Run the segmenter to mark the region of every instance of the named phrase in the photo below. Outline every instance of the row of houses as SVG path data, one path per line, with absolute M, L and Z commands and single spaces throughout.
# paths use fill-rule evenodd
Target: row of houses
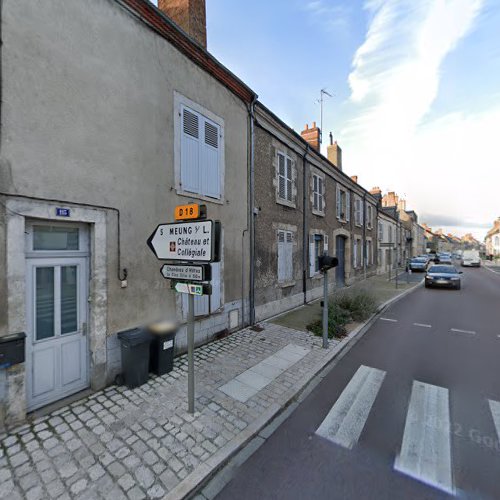
M 441 228 L 434 230 L 424 223 L 422 225 L 424 230 L 425 244 L 427 252 L 446 252 L 450 253 L 460 251 L 472 249 L 482 250 L 482 245 L 470 232 L 461 237 L 449 233 L 445 234 Z
M 368 191 L 343 171 L 341 147 L 330 137 L 327 158 L 320 153 L 321 132 L 315 124 L 298 134 L 258 101 L 258 95 L 207 51 L 204 0 L 160 0 L 157 8 L 147 0 L 66 0 L 63 4 L 51 2 L 1 2 L 0 213 L 0 350 L 25 332 L 24 362 L 0 364 L 0 429 L 24 420 L 27 413 L 88 388 L 97 390 L 111 383 L 122 368 L 117 332 L 165 318 L 178 320 L 177 350 L 186 349 L 186 302 L 159 273 L 160 265 L 145 243 L 157 224 L 172 221 L 175 206 L 189 202 L 206 204 L 209 218 L 222 221 L 221 261 L 212 265 L 212 295 L 195 299 L 197 345 L 317 298 L 322 288 L 317 257 L 325 252 L 338 257 L 332 289 L 402 265 L 406 259 L 424 251 L 424 233 L 416 214 L 392 193 L 383 194 L 378 187 Z

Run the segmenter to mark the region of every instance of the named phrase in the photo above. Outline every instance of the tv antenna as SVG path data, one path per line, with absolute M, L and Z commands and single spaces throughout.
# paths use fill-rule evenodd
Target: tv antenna
M 334 96 L 327 91 L 326 88 L 324 88 L 320 90 L 320 99 L 316 101 L 320 104 L 320 144 L 322 143 L 323 125 L 323 104 L 326 96 L 333 98 Z

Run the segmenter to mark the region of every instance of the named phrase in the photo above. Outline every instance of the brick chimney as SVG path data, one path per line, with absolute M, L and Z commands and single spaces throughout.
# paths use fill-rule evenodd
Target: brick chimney
M 378 187 L 374 187 L 370 190 L 370 194 L 372 194 L 377 200 L 377 202 L 379 206 L 381 205 L 382 197 L 382 192 L 380 188 Z
M 397 207 L 398 205 L 398 196 L 394 193 L 396 192 L 389 192 L 382 198 L 382 203 L 384 207 Z
M 336 140 L 334 143 L 331 131 L 329 135 L 330 139 L 330 143 L 327 148 L 327 157 L 330 162 L 335 165 L 338 169 L 342 171 L 342 149 L 338 145 Z
M 158 8 L 169 17 L 192 38 L 205 49 L 207 48 L 206 17 L 206 7 L 205 0 L 158 0 Z
M 357 175 L 353 175 L 352 177 L 351 175 L 351 179 L 356 183 L 358 183 L 358 177 Z
M 314 123 L 311 129 L 307 123 L 305 129 L 301 133 L 302 138 L 308 142 L 311 146 L 318 151 L 320 150 L 320 129 L 316 126 L 316 122 L 312 122 Z
M 398 210 L 402 211 L 406 211 L 406 200 L 403 199 L 399 199 L 398 202 Z

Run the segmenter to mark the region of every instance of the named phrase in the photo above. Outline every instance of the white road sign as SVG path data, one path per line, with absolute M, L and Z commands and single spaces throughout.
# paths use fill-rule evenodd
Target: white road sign
M 194 295 L 203 295 L 203 285 L 199 284 L 177 283 L 175 285 L 175 289 L 178 293 L 182 293 Z
M 211 262 L 214 257 L 215 234 L 213 221 L 210 220 L 206 221 L 173 223 L 159 225 L 155 231 L 148 240 L 148 244 L 159 259 L 167 260 Z
M 205 267 L 209 268 L 210 264 L 197 265 L 168 264 L 162 265 L 161 272 L 165 279 L 193 281 L 203 281 L 210 278 L 206 278 L 206 269 L 203 268 Z

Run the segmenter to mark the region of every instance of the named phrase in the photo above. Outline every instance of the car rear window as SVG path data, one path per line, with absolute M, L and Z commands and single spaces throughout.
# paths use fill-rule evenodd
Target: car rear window
M 429 269 L 428 273 L 448 273 L 452 274 L 457 273 L 456 267 L 452 266 L 433 266 Z

